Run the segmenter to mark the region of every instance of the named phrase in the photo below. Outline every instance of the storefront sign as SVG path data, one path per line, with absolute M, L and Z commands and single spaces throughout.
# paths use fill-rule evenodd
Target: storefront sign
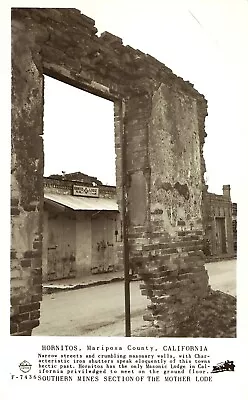
M 94 197 L 99 197 L 99 188 L 94 187 L 90 187 L 84 186 L 73 185 L 73 195 L 77 196 Z

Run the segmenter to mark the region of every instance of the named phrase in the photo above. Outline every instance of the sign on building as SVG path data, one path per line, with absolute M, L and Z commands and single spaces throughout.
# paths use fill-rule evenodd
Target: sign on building
M 73 185 L 73 195 L 78 196 L 95 197 L 99 197 L 99 188 L 93 187 L 81 186 L 77 185 Z

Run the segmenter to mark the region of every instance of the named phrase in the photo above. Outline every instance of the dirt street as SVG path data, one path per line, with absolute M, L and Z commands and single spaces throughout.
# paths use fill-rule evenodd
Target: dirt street
M 44 295 L 41 305 L 41 325 L 33 331 L 33 335 L 50 336 L 124 336 L 124 281 L 99 286 L 75 290 Z M 135 329 L 145 324 L 144 323 L 142 316 L 148 302 L 145 296 L 141 295 L 139 287 L 140 282 L 135 281 L 131 283 L 131 300 L 132 328 Z
M 236 296 L 236 260 L 226 260 L 228 261 L 223 261 L 211 263 L 207 263 L 205 267 L 207 269 L 209 276 L 210 284 L 214 290 L 220 290 L 226 293 L 231 295 Z
M 124 282 L 116 282 L 99 286 L 81 289 L 44 295 L 41 305 L 41 323 L 39 327 L 33 330 L 33 335 L 44 336 L 124 336 Z M 231 260 L 206 264 L 212 288 L 217 289 L 229 294 L 236 295 L 236 260 Z M 135 281 L 131 283 L 131 297 L 132 331 L 145 325 L 142 316 L 145 310 L 148 301 L 145 296 L 141 296 L 139 286 L 140 282 Z

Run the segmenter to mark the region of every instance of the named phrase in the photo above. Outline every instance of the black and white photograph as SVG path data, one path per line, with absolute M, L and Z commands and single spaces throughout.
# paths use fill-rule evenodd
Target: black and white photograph
M 19 376 L 10 364 L 12 382 L 23 378 L 40 381 L 122 382 L 171 383 L 209 385 L 213 382 L 236 379 L 240 354 L 235 357 L 238 341 L 243 344 L 245 321 L 239 323 L 243 296 L 244 236 L 240 234 L 245 225 L 240 216 L 245 207 L 246 176 L 244 150 L 247 132 L 245 89 L 248 85 L 247 74 L 248 0 L 144 1 L 83 0 L 68 4 L 9 5 L 9 22 L 11 29 L 9 47 L 11 51 L 9 86 L 10 109 L 9 140 L 10 153 L 6 192 L 10 186 L 9 214 L 9 241 L 6 245 L 9 256 L 9 287 L 8 342 L 24 351 L 26 344 L 34 349 L 36 359 L 26 356 L 18 361 Z M 74 364 L 67 365 L 62 357 L 72 357 Z M 220 351 L 219 355 L 208 346 L 212 343 Z
M 11 212 L 12 217 L 11 268 L 11 335 L 74 336 L 125 336 L 215 337 L 236 337 L 236 298 L 237 205 L 230 181 L 234 178 L 226 169 L 221 182 L 221 172 L 211 177 L 211 166 L 222 161 L 228 162 L 225 152 L 221 155 L 208 144 L 208 160 L 204 159 L 204 144 L 207 140 L 207 117 L 211 121 L 210 128 L 214 129 L 206 98 L 191 83 L 187 82 L 151 55 L 122 44 L 122 39 L 106 31 L 97 35 L 96 22 L 76 9 L 58 9 L 12 8 L 12 185 Z M 188 17 L 195 31 L 202 29 L 192 11 L 188 9 Z M 218 184 L 218 193 L 212 193 L 209 188 Z

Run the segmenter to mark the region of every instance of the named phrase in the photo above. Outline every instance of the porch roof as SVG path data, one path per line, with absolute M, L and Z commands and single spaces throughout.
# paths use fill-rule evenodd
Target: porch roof
M 100 211 L 118 211 L 118 207 L 116 199 L 100 198 L 87 197 L 75 196 L 65 194 L 49 193 L 44 193 L 44 202 L 50 203 L 52 202 L 69 208 L 76 211 L 95 211 L 93 210 Z

